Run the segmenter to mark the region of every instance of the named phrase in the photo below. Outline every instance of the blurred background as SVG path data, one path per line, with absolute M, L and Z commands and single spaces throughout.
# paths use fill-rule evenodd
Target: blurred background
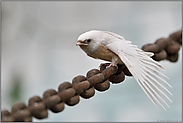
M 87 71 L 91 69 L 96 68 L 105 61 L 90 58 L 78 47 L 76 47 L 77 38 L 82 33 L 93 29 L 109 31 L 122 35 L 125 39 L 129 40 L 140 48 L 147 43 L 154 43 L 158 38 L 167 37 L 172 33 L 182 28 L 182 10 L 181 1 L 169 1 L 157 2 L 112 1 L 80 1 L 72 2 L 74 1 L 36 2 L 10 2 L 2 1 L 2 26 L 1 73 L 1 109 L 11 110 L 12 105 L 17 102 L 24 102 L 27 104 L 29 98 L 36 95 L 41 96 L 48 89 L 57 89 L 58 86 L 65 81 L 71 82 L 74 77 L 78 75 L 86 75 Z M 165 60 L 160 62 L 166 70 L 164 73 L 171 79 L 167 80 L 174 88 L 168 88 L 174 95 L 170 97 L 174 103 L 167 102 L 171 108 L 166 107 L 168 111 L 159 111 L 144 93 L 133 77 L 126 77 L 125 81 L 119 84 L 111 84 L 110 89 L 104 92 L 96 92 L 94 97 L 87 99 L 80 98 L 80 103 L 72 107 L 66 106 L 63 112 L 55 114 L 50 111 L 47 119 L 40 120 L 32 119 L 36 122 L 48 121 L 57 122 L 70 122 L 74 121 L 79 122 L 84 121 L 93 122 L 97 121 L 106 122 L 132 122 L 136 121 L 141 122 L 172 121 L 180 121 L 182 117 L 182 49 L 180 49 L 178 62 L 174 63 Z

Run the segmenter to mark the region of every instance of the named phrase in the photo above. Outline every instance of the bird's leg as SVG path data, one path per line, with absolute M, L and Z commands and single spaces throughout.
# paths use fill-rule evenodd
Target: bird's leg
M 120 58 L 115 58 L 113 59 L 112 60 L 112 61 L 110 65 L 105 68 L 108 68 L 112 66 L 114 66 L 118 68 L 117 64 L 119 59 Z
M 114 63 L 113 61 L 109 66 L 105 67 L 108 68 L 112 66 L 114 66 L 118 68 L 119 67 L 115 64 Z

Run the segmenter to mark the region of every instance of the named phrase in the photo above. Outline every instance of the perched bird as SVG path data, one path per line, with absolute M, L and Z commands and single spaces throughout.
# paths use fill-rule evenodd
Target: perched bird
M 131 42 L 126 40 L 121 36 L 112 32 L 95 30 L 91 30 L 82 34 L 78 37 L 78 40 L 76 46 L 80 46 L 81 49 L 89 56 L 96 59 L 101 59 L 106 61 L 110 61 L 112 63 L 108 66 L 117 66 L 117 64 L 125 64 L 128 69 L 134 77 L 138 83 L 139 85 L 145 93 L 158 109 L 159 109 L 157 102 L 166 110 L 167 109 L 163 106 L 162 102 L 164 103 L 170 108 L 169 106 L 164 99 L 165 96 L 170 102 L 172 102 L 165 92 L 165 91 L 172 95 L 168 89 L 164 86 L 164 82 L 165 83 L 172 88 L 172 86 L 165 81 L 162 77 L 161 75 L 165 76 L 167 78 L 164 74 L 160 72 L 160 68 L 165 69 L 156 61 L 155 61 L 150 57 L 154 55 L 155 54 L 150 52 L 146 52 L 140 49 L 135 45 L 132 45 Z

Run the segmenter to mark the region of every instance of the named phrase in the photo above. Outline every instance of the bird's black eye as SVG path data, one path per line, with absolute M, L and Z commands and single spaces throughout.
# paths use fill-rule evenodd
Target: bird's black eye
M 87 41 L 88 43 L 91 42 L 91 39 L 88 39 Z
M 89 44 L 90 43 L 92 39 L 88 39 L 84 40 L 84 43 Z

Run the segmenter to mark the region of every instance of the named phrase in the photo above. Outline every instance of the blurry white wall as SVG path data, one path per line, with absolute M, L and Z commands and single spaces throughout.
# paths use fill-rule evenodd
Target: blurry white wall
M 165 37 L 174 32 L 182 28 L 182 23 L 181 12 L 182 10 L 180 1 L 147 2 L 121 1 L 98 1 L 76 1 L 38 2 L 10 2 L 2 1 L 2 32 L 1 67 L 1 108 L 10 110 L 13 104 L 18 101 L 27 103 L 29 98 L 36 95 L 42 96 L 43 92 L 49 89 L 57 89 L 58 85 L 65 81 L 71 82 L 74 77 L 78 75 L 85 75 L 88 70 L 98 67 L 103 61 L 90 58 L 78 47 L 75 46 L 78 36 L 82 33 L 94 29 L 110 31 L 121 35 L 126 39 L 131 41 L 140 48 L 145 44 L 155 42 L 158 38 Z M 110 89 L 102 93 L 96 91 L 95 96 L 87 100 L 81 98 L 80 103 L 73 107 L 66 106 L 63 112 L 56 114 L 49 111 L 49 118 L 41 120 L 34 119 L 34 121 L 51 121 L 55 122 L 70 121 L 93 121 L 125 122 L 132 121 L 146 122 L 151 121 L 155 122 L 160 120 L 169 121 L 179 121 L 182 117 L 182 83 L 182 79 L 181 75 L 182 71 L 182 48 L 179 52 L 179 59 L 175 64 L 165 60 L 160 62 L 166 70 L 164 73 L 171 79 L 167 81 L 174 87 L 170 90 L 173 94 L 172 99 L 174 103 L 169 103 L 171 108 L 166 112 L 162 110 L 161 112 L 156 108 L 141 89 L 133 77 L 127 77 L 123 83 L 111 85 Z

